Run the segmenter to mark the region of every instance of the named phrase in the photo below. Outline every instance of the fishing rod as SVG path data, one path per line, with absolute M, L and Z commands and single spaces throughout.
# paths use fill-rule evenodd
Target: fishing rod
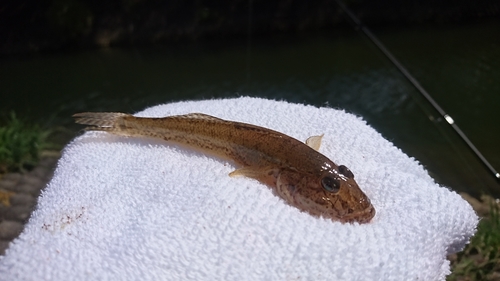
M 458 126 L 450 115 L 446 113 L 430 95 L 409 72 L 387 49 L 378 39 L 345 5 L 341 0 L 336 0 L 337 3 L 355 24 L 379 49 L 413 85 L 427 100 L 446 121 L 455 131 L 482 162 L 490 171 L 497 180 L 500 180 L 500 173 L 495 170 L 494 168 Z

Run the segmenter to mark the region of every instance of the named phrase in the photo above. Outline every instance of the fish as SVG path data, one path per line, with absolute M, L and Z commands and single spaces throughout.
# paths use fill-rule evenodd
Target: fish
M 318 151 L 320 147 L 323 135 L 309 137 L 305 143 L 277 131 L 250 124 L 222 119 L 201 113 L 194 113 L 157 118 L 137 117 L 130 114 L 113 112 L 86 112 L 73 115 L 76 123 L 86 125 L 85 130 L 102 131 L 125 137 L 147 137 L 159 139 L 190 148 L 208 155 L 233 162 L 238 168 L 230 173 L 231 177 L 242 176 L 254 179 L 270 187 L 275 194 L 292 206 L 315 217 L 322 217 L 343 223 L 357 223 L 361 224 L 370 222 L 376 212 L 370 200 L 360 188 L 354 179 L 354 174 L 345 166 L 336 164 Z

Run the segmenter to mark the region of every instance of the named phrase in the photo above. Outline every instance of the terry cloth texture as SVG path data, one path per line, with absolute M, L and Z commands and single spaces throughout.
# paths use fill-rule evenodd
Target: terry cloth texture
M 233 164 L 156 139 L 118 136 L 103 132 L 87 132 L 73 140 L 64 150 L 53 178 L 39 199 L 37 207 L 22 233 L 0 259 L 0 280 L 364 280 L 444 280 L 450 269 L 446 256 L 463 248 L 475 231 L 478 219 L 471 206 L 456 193 L 438 185 L 416 160 L 406 155 L 358 117 L 340 110 L 301 105 L 255 98 L 242 97 L 234 99 L 181 102 L 155 106 L 140 112 L 137 116 L 159 117 L 199 112 L 230 120 L 249 123 L 273 129 L 303 141 L 312 135 L 324 135 L 320 152 L 336 163 L 346 165 L 354 174 L 357 182 L 371 200 L 377 212 L 369 224 L 345 224 L 312 216 L 288 205 L 266 186 L 250 178 L 227 176 L 236 168 Z

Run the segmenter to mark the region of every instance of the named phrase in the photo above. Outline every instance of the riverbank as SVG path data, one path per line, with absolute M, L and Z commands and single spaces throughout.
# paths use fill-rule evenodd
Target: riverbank
M 299 1 L 189 1 L 116 1 L 108 2 L 75 0 L 41 1 L 28 0 L 20 2 L 13 1 L 0 9 L 0 55 L 61 51 L 71 49 L 84 49 L 135 46 L 145 46 L 207 41 L 219 38 L 246 38 L 251 34 L 255 37 L 264 36 L 275 37 L 281 34 L 297 34 L 315 32 L 349 25 L 345 20 L 346 16 L 338 4 L 334 1 L 305 2 Z M 445 24 L 457 24 L 494 19 L 500 14 L 499 4 L 495 1 L 437 1 L 424 0 L 417 3 L 385 0 L 383 1 L 345 1 L 346 5 L 366 24 L 373 26 L 396 26 L 418 24 L 440 25 Z

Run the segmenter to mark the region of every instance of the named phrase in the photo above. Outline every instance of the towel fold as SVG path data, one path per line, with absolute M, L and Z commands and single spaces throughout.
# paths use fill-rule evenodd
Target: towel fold
M 255 98 L 244 97 L 233 99 L 181 102 L 155 106 L 140 112 L 137 116 L 159 117 L 197 112 L 209 114 L 220 118 L 254 124 L 276 130 L 303 141 L 312 135 L 324 134 L 320 152 L 336 163 L 346 165 L 354 174 L 358 184 L 371 200 L 377 212 L 369 224 L 345 224 L 312 216 L 288 205 L 267 187 L 252 179 L 227 175 L 236 168 L 233 164 L 159 140 L 147 138 L 126 138 L 103 132 L 88 132 L 72 141 L 65 149 L 52 179 L 40 197 L 37 207 L 21 235 L 12 243 L 4 256 L 0 258 L 0 279 L 6 280 L 444 280 L 451 270 L 446 256 L 463 248 L 475 231 L 478 219 L 470 205 L 456 193 L 436 184 L 421 165 L 397 148 L 359 118 L 344 111 Z

